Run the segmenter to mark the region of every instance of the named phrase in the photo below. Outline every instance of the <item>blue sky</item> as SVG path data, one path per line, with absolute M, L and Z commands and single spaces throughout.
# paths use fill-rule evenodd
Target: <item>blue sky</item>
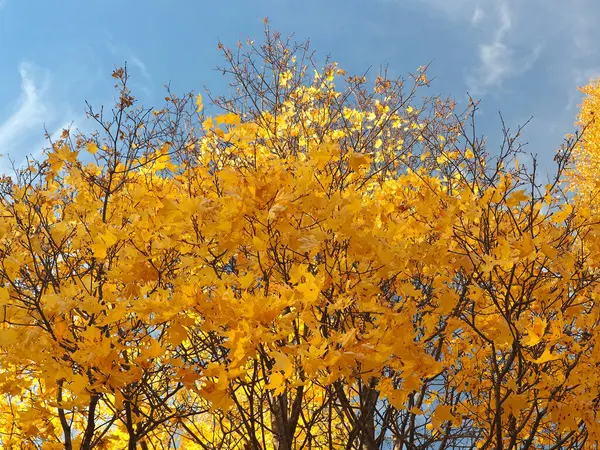
M 213 69 L 222 62 L 217 46 L 219 40 L 229 47 L 245 37 L 261 39 L 264 16 L 271 20 L 271 27 L 302 40 L 309 38 L 318 55 L 329 55 L 349 72 L 360 72 L 388 63 L 391 74 L 404 75 L 433 60 L 429 75 L 436 78 L 428 94 L 445 94 L 464 102 L 467 92 L 481 100 L 480 131 L 490 135 L 491 146 L 497 142 L 500 127 L 498 110 L 512 127 L 534 116 L 524 135 L 531 151 L 548 165 L 564 134 L 572 131 L 580 97 L 577 87 L 600 75 L 600 30 L 595 23 L 600 17 L 600 3 L 596 0 L 375 0 L 306 0 L 300 1 L 268 0 L 204 2 L 200 1 L 56 0 L 0 0 L 0 153 L 11 156 L 18 165 L 29 154 L 39 155 L 44 143 L 44 126 L 52 133 L 59 133 L 64 126 L 89 127 L 84 118 L 84 102 L 110 105 L 113 99 L 111 70 L 126 61 L 131 69 L 133 93 L 148 107 L 162 104 L 163 85 L 170 82 L 175 92 L 199 91 L 205 86 L 216 92 L 224 87 L 225 79 Z M 0 159 L 0 172 L 9 169 L 6 157 Z

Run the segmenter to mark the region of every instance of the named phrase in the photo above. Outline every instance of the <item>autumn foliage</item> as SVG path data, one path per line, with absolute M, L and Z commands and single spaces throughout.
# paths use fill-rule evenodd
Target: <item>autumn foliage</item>
M 598 172 L 573 163 L 573 153 L 597 162 L 599 139 L 589 115 L 597 108 L 598 85 L 591 85 L 582 114 L 583 135 L 571 136 L 557 155 L 555 173 L 549 179 L 520 164 L 519 130 L 506 130 L 502 149 L 487 149 L 475 128 L 476 103 L 458 113 L 452 100 L 423 97 L 429 83 L 424 67 L 406 80 L 389 79 L 384 70 L 377 77 L 349 76 L 330 60 L 317 66 L 306 45 L 297 45 L 266 29 L 264 44 L 246 43 L 234 51 L 222 47 L 231 91 L 224 97 L 201 96 L 168 94 L 163 109 L 140 108 L 129 90 L 127 70 L 115 70 L 118 97 L 112 112 L 87 110 L 98 131 L 88 135 L 66 130 L 41 162 L 33 161 L 13 178 L 3 177 L 0 190 L 0 443 L 4 449 L 278 449 L 597 449 L 600 438 L 600 225 L 594 201 L 598 188 Z

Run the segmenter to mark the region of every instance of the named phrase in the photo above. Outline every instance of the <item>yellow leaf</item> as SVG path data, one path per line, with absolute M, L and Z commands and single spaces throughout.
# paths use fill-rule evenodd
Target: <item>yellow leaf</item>
M 63 320 L 57 320 L 54 325 L 54 333 L 57 338 L 57 339 L 61 340 L 65 338 L 68 334 L 69 330 L 68 328 L 68 324 Z
M 252 241 L 254 248 L 258 251 L 266 251 L 267 249 L 267 243 L 263 240 L 257 236 L 253 236 Z
M 94 142 L 88 142 L 86 145 L 87 152 L 93 155 L 98 152 L 99 149 L 98 148 L 96 143 Z
M 529 236 L 523 236 L 522 240 L 519 243 L 520 250 L 519 255 L 520 258 L 525 258 L 532 254 L 535 251 L 535 247 L 532 240 Z
M 561 359 L 560 355 L 552 355 L 551 351 L 547 348 L 539 358 L 533 361 L 534 363 L 538 364 L 542 364 L 547 362 L 556 360 Z
M 409 412 L 416 415 L 423 415 L 424 413 L 421 409 L 415 406 L 408 410 L 408 412 Z
M 532 327 L 528 329 L 528 335 L 524 338 L 522 340 L 523 345 L 528 346 L 533 346 L 537 344 L 541 341 L 547 325 L 547 321 L 543 318 L 535 317 L 534 322 Z
M 440 296 L 439 301 L 439 307 L 438 309 L 441 315 L 446 315 L 452 312 L 458 301 L 458 297 L 454 292 L 450 291 L 446 291 Z
M 69 387 L 75 395 L 79 395 L 86 392 L 86 389 L 89 385 L 89 380 L 85 377 L 81 375 L 76 375 L 71 382 Z
M 164 354 L 164 350 L 161 346 L 159 342 L 154 339 L 153 338 L 150 344 L 150 348 L 143 353 L 143 356 L 147 358 L 156 358 L 163 355 Z
M 8 304 L 10 299 L 9 291 L 5 288 L 0 288 L 0 307 L 4 306 Z
M 275 361 L 275 363 L 272 368 L 273 372 L 283 371 L 286 378 L 288 378 L 292 375 L 293 369 L 293 365 L 291 359 L 285 354 L 281 352 L 278 352 L 272 355 Z
M 451 421 L 454 417 L 452 413 L 451 412 L 451 406 L 447 405 L 438 405 L 436 409 L 435 408 L 434 416 L 438 419 L 443 422 L 446 421 Z
M 520 190 L 513 192 L 507 199 L 507 205 L 510 206 L 516 206 L 520 205 L 521 202 L 524 202 L 528 200 L 528 196 L 526 194 L 524 190 Z
M 223 377 L 219 377 L 218 383 L 210 384 L 200 390 L 200 394 L 206 399 L 211 402 L 211 411 L 219 410 L 227 410 L 233 402 L 230 397 L 227 387 L 227 379 Z
M 71 151 L 68 145 L 64 145 L 54 151 L 50 156 L 50 157 L 54 156 L 54 164 L 58 165 L 59 161 L 61 168 L 63 162 L 75 163 L 77 159 L 78 151 Z M 52 161 L 51 164 L 52 166 Z
M 252 286 L 254 282 L 255 279 L 255 275 L 251 272 L 247 272 L 244 276 L 238 277 L 238 282 L 239 280 L 241 289 L 246 289 Z
M 107 247 L 105 243 L 103 241 L 92 244 L 89 246 L 92 251 L 92 253 L 95 258 L 102 259 L 106 258 L 107 251 Z
M 215 122 L 219 125 L 223 124 L 230 125 L 235 125 L 240 123 L 241 121 L 240 117 L 237 114 L 230 112 L 229 113 L 215 117 Z
M 279 76 L 279 85 L 283 87 L 287 87 L 289 83 L 289 82 L 293 77 L 292 73 L 289 71 L 285 71 L 287 72 L 282 72 Z
M 295 289 L 296 293 L 296 297 L 300 299 L 304 304 L 309 305 L 313 303 L 318 299 L 320 292 L 320 287 L 316 281 L 315 277 L 311 274 L 307 273 L 305 275 L 305 282 L 299 283 Z
M 528 398 L 527 394 L 521 394 L 519 395 L 513 395 L 509 396 L 507 400 L 506 399 L 502 406 L 507 409 L 506 410 L 510 412 L 517 417 L 519 412 L 527 407 L 528 403 Z
M 403 380 L 402 388 L 410 392 L 414 391 L 420 388 L 422 383 L 421 382 L 421 381 L 418 377 L 411 375 L 405 377 L 404 382 Z
M 9 346 L 13 345 L 17 343 L 19 339 L 19 335 L 14 328 L 0 328 L 0 346 L 5 348 Z
M 555 248 L 550 245 L 545 243 L 541 243 L 541 249 L 545 256 L 546 256 L 551 259 L 555 259 L 556 258 L 558 253 L 557 252 Z
M 284 375 L 279 372 L 275 372 L 270 375 L 270 379 L 269 383 L 265 387 L 268 389 L 273 389 L 274 391 L 273 395 L 277 396 L 284 392 L 286 384 Z
M 354 171 L 357 171 L 361 166 L 368 165 L 370 162 L 369 158 L 365 155 L 361 153 L 352 153 L 350 156 L 349 160 L 349 164 L 350 168 Z
M 572 214 L 573 210 L 573 206 L 568 204 L 564 206 L 562 210 L 557 212 L 552 215 L 552 219 L 555 223 L 559 224 L 563 222 Z
M 176 347 L 187 338 L 187 330 L 179 323 L 176 322 L 172 324 L 167 333 L 167 340 L 172 346 Z

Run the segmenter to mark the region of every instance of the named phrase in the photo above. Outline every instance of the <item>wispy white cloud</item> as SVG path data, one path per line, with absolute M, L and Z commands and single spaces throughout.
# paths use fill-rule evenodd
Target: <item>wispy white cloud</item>
M 525 2 L 514 0 L 498 0 L 494 2 L 483 0 L 419 0 L 417 4 L 443 19 L 462 24 L 459 32 L 468 35 L 474 44 L 472 63 L 466 70 L 465 82 L 470 93 L 477 96 L 482 96 L 499 88 L 511 87 L 507 80 L 517 78 L 534 68 L 544 52 L 544 68 L 546 80 L 560 81 L 566 90 L 576 96 L 576 79 L 572 72 L 588 73 L 598 66 L 600 52 L 596 43 L 600 37 L 596 23 L 600 8 L 598 0 L 577 0 L 567 4 L 556 0 L 532 0 Z
M 136 56 L 132 54 L 130 58 L 131 63 L 139 70 L 142 75 L 146 80 L 150 80 L 151 78 L 147 69 L 146 65 Z
M 508 0 L 501 0 L 487 6 L 491 11 L 484 12 L 479 5 L 476 6 L 471 21 L 473 25 L 481 24 L 491 31 L 487 41 L 478 44 L 478 64 L 467 77 L 467 84 L 472 94 L 477 95 L 483 95 L 491 88 L 496 88 L 502 85 L 507 78 L 521 74 L 530 69 L 535 63 L 540 53 L 543 44 L 539 42 L 531 47 L 520 45 L 518 51 L 509 39 L 518 35 L 519 31 L 515 30 L 514 19 L 516 11 L 511 8 Z
M 20 63 L 19 70 L 21 81 L 20 96 L 18 100 L 16 109 L 0 125 L 0 154 L 11 155 L 22 154 L 22 146 L 34 135 L 43 135 L 43 123 L 53 117 L 53 110 L 44 98 L 48 87 L 48 80 L 46 72 L 31 63 Z M 0 163 L 0 169 L 5 164 Z
M 599 0 L 575 0 L 567 3 L 556 0 L 499 0 L 493 1 L 483 0 L 388 0 L 421 20 L 433 20 L 441 22 L 439 29 L 452 34 L 448 47 L 443 38 L 436 42 L 436 35 L 431 36 L 432 46 L 427 49 L 429 58 L 444 53 L 443 62 L 452 61 L 447 55 L 459 55 L 460 69 L 449 72 L 454 78 L 448 82 L 452 89 L 465 90 L 477 98 L 487 97 L 482 105 L 485 111 L 499 110 L 514 123 L 523 123 L 533 116 L 523 135 L 531 144 L 530 151 L 548 157 L 548 162 L 566 133 L 570 133 L 577 116 L 577 107 L 581 102 L 581 94 L 577 88 L 600 76 L 600 48 L 596 44 L 600 38 L 600 29 L 597 25 L 600 9 Z M 494 132 L 495 122 L 490 129 Z
M 563 21 L 568 22 L 569 32 L 565 35 L 571 38 L 573 56 L 577 57 L 588 58 L 598 51 L 597 43 L 599 35 L 597 25 L 597 17 L 600 12 L 599 3 L 592 0 L 581 0 L 572 2 L 567 9 L 563 10 Z
M 73 90 L 74 83 L 80 89 L 85 81 L 94 76 L 93 67 L 84 66 L 79 73 L 51 71 L 26 60 L 18 65 L 20 77 L 20 89 L 14 89 L 17 94 L 11 99 L 2 99 L 4 104 L 12 104 L 12 108 L 0 115 L 0 155 L 0 174 L 12 172 L 11 164 L 21 168 L 28 158 L 41 159 L 44 151 L 50 145 L 45 136 L 47 131 L 53 140 L 57 140 L 64 129 L 86 133 L 91 131 L 93 124 L 87 120 L 83 112 L 83 96 L 90 93 L 84 90 Z
M 516 24 L 521 9 L 520 4 L 512 0 L 497 0 L 493 2 L 482 0 L 419 0 L 419 4 L 436 15 L 459 24 L 461 33 L 467 33 L 474 44 L 474 56 L 472 64 L 466 71 L 465 82 L 470 93 L 479 96 L 486 94 L 490 89 L 502 86 L 505 80 L 523 73 L 532 67 L 540 53 L 542 46 L 541 41 L 523 43 L 518 41 L 522 34 L 522 30 Z M 468 48 L 462 51 L 473 51 Z
M 480 93 L 488 87 L 498 85 L 513 70 L 513 58 L 512 51 L 501 40 L 497 40 L 489 44 L 483 44 L 479 46 L 479 54 L 480 66 L 470 78 L 469 83 L 471 86 L 471 91 L 476 94 Z
M 482 8 L 477 5 L 476 5 L 471 16 L 471 22 L 474 26 L 478 24 L 484 19 L 485 15 L 485 14 Z

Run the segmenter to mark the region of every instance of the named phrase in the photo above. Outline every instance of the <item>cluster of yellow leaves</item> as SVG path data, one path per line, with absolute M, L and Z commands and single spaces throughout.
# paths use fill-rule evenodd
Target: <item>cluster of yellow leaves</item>
M 75 147 L 57 144 L 40 172 L 29 170 L 30 181 L 8 185 L 0 201 L 0 392 L 0 438 L 3 448 L 59 448 L 65 440 L 65 416 L 74 449 L 82 445 L 91 422 L 95 448 L 119 448 L 143 429 L 139 442 L 166 442 L 175 435 L 184 449 L 220 441 L 228 448 L 245 448 L 245 436 L 271 429 L 260 448 L 271 448 L 278 439 L 278 410 L 268 399 L 299 398 L 303 412 L 294 435 L 295 443 L 313 439 L 315 448 L 344 436 L 343 414 L 325 431 L 331 401 L 348 411 L 365 385 L 376 394 L 376 404 L 422 419 L 432 440 L 468 425 L 484 449 L 501 435 L 508 445 L 554 442 L 583 428 L 590 442 L 600 439 L 597 413 L 600 381 L 597 221 L 570 205 L 557 206 L 551 195 L 534 199 L 508 171 L 488 186 L 467 175 L 474 152 L 454 145 L 460 138 L 450 104 L 436 104 L 434 119 L 421 119 L 413 105 L 393 109 L 379 101 L 370 109 L 339 105 L 334 80 L 338 69 L 331 68 L 315 78 L 314 85 L 296 87 L 276 110 L 263 111 L 251 120 L 233 112 L 206 119 L 191 156 L 175 161 L 166 142 L 136 160 L 109 165 L 115 150 L 89 141 L 84 144 L 96 161 L 84 166 Z M 271 409 L 271 419 L 249 420 L 258 404 Z M 286 89 L 295 74 L 284 71 L 276 82 Z M 196 97 L 197 111 L 203 110 L 202 97 Z M 369 139 L 358 151 L 359 139 Z
M 577 124 L 582 129 L 578 137 L 578 144 L 573 153 L 573 170 L 570 176 L 570 184 L 575 189 L 582 204 L 596 205 L 598 201 L 597 196 L 600 180 L 600 123 L 597 117 L 600 106 L 600 80 L 593 80 L 588 84 L 580 89 L 583 95 L 583 99 Z

